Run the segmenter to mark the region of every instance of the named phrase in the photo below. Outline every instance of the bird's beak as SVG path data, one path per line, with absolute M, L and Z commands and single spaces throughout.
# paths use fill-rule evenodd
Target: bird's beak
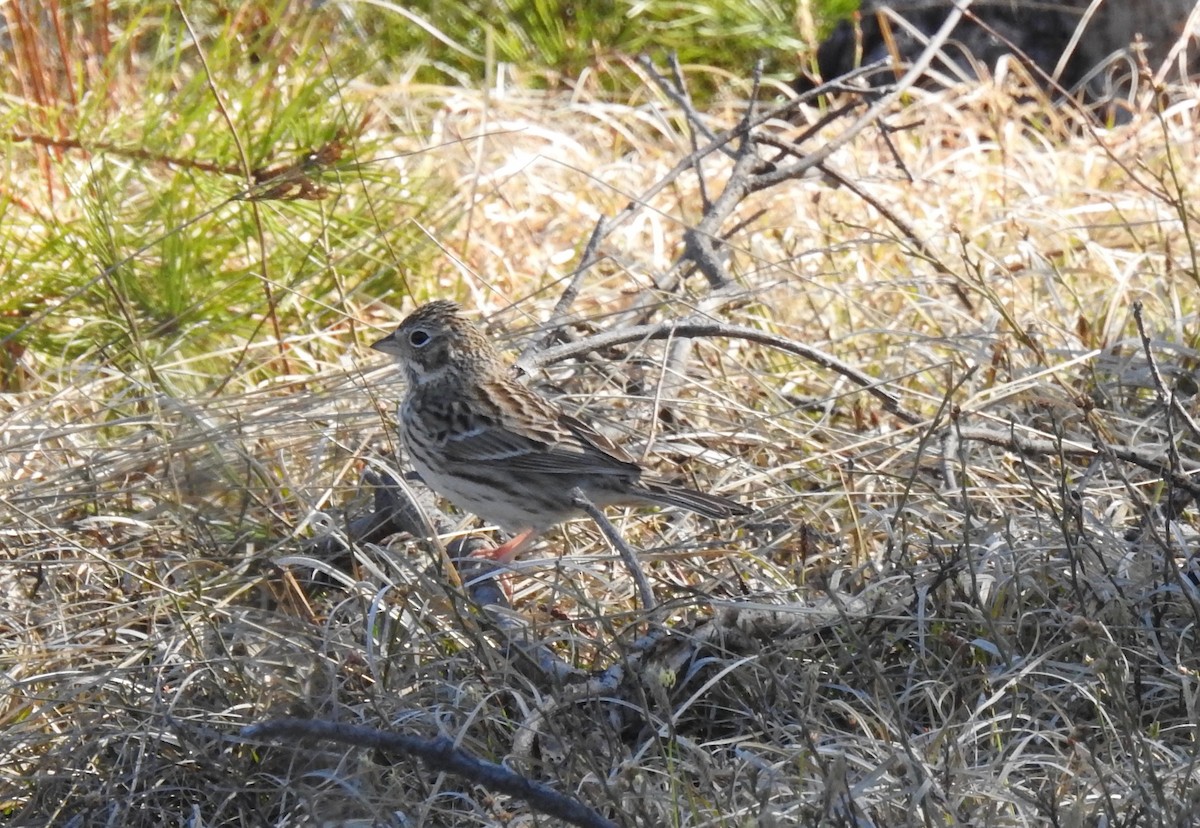
M 371 344 L 369 348 L 385 353 L 395 355 L 400 352 L 399 345 L 393 333 Z

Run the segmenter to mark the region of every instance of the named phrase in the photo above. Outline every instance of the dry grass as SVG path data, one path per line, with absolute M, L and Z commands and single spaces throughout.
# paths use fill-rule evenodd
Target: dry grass
M 663 375 L 665 345 L 647 342 L 612 359 L 555 367 L 546 381 L 665 468 L 754 504 L 758 514 L 741 524 L 712 525 L 692 517 L 631 515 L 621 521 L 680 631 L 717 610 L 775 608 L 774 624 L 669 675 L 647 676 L 639 709 L 594 698 L 553 708 L 521 768 L 626 825 L 1184 825 L 1199 808 L 1200 602 L 1195 509 L 1157 475 L 1104 454 L 1084 460 L 1070 447 L 1121 447 L 1192 472 L 1199 437 L 1158 405 L 1130 309 L 1141 301 L 1162 371 L 1193 413 L 1198 283 L 1191 204 L 1200 185 L 1195 97 L 1107 132 L 1080 131 L 1009 89 L 989 86 L 913 94 L 907 106 L 890 114 L 892 147 L 868 131 L 831 162 L 910 224 L 937 261 L 921 258 L 894 225 L 851 193 L 817 180 L 781 186 L 742 205 L 766 213 L 728 241 L 729 270 L 749 292 L 724 318 L 818 346 L 876 376 L 923 420 L 907 426 L 841 377 L 756 344 L 701 339 L 685 380 Z M 386 412 L 401 392 L 396 374 L 363 348 L 363 326 L 306 330 L 286 342 L 294 375 L 270 377 L 277 343 L 258 341 L 218 397 L 159 394 L 142 376 L 76 364 L 3 399 L 3 558 L 0 807 L 13 824 L 538 825 L 522 806 L 409 762 L 342 747 L 245 744 L 238 729 L 274 715 L 311 716 L 452 739 L 483 758 L 504 759 L 532 716 L 564 691 L 507 661 L 493 636 L 420 545 L 403 538 L 355 552 L 355 580 L 305 556 L 305 538 L 364 508 L 359 475 L 390 452 Z M 544 320 L 593 223 L 638 197 L 691 149 L 669 104 L 653 97 L 626 105 L 519 93 L 487 99 L 458 89 L 373 90 L 372 106 L 422 130 L 462 212 L 435 272 L 409 276 L 410 291 L 464 297 L 514 347 Z M 516 606 L 564 659 L 585 670 L 607 668 L 641 630 L 631 582 L 592 526 L 579 522 L 552 536 L 516 578 Z M 576 310 L 598 328 L 672 262 L 702 200 L 693 178 L 682 177 L 612 236 Z M 380 327 L 410 306 L 398 290 L 392 315 L 358 295 L 340 305 L 348 318 Z M 1056 450 L 1022 454 L 960 435 L 978 429 L 1048 441 Z M 705 294 L 701 279 L 662 299 L 661 319 L 686 315 Z M 734 104 L 708 113 L 721 128 L 736 122 Z

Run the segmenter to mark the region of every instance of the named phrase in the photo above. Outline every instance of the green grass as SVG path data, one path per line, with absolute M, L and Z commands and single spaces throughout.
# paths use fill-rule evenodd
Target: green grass
M 459 220 L 464 210 L 433 162 L 405 153 L 422 151 L 426 137 L 367 108 L 351 84 L 407 76 L 423 82 L 481 87 L 501 63 L 513 64 L 530 79 L 573 78 L 586 70 L 612 89 L 640 82 L 624 61 L 641 52 L 677 51 L 683 64 L 704 63 L 742 75 L 757 54 L 769 55 L 772 70 L 784 72 L 800 44 L 788 5 L 771 3 L 683 4 L 411 4 L 405 12 L 363 3 L 329 4 L 316 12 L 286 3 L 251 3 L 235 14 L 200 3 L 186 20 L 171 2 L 115 3 L 106 8 L 113 27 L 99 30 L 96 8 L 36 19 L 11 19 L 24 50 L 14 51 L 5 119 L 9 144 L 14 199 L 3 202 L 8 229 L 2 241 L 7 266 L 0 276 L 0 336 L 41 354 L 74 361 L 100 349 L 118 365 L 151 365 L 170 355 L 186 359 L 212 353 L 217 343 L 274 333 L 301 320 L 315 330 L 338 321 L 346 303 L 424 289 L 406 284 L 411 273 L 435 280 L 447 269 L 429 242 Z M 331 193 L 326 200 L 237 200 L 253 190 L 248 174 L 287 165 L 337 141 L 341 157 L 305 170 L 314 185 Z M 395 198 L 396 168 L 402 169 L 403 198 Z M 202 365 L 202 374 L 220 373 L 220 365 Z M 62 52 L 57 31 L 71 32 Z
M 674 53 L 684 66 L 723 69 L 739 78 L 762 58 L 767 74 L 795 75 L 802 54 L 814 45 L 802 39 L 795 0 L 722 0 L 715 2 L 605 0 L 594 4 L 563 0 L 476 0 L 460 3 L 421 2 L 405 4 L 403 13 L 413 25 L 397 25 L 394 8 L 376 7 L 358 16 L 366 41 L 377 55 L 381 78 L 404 70 L 421 82 L 472 85 L 495 74 L 497 65 L 505 63 L 521 82 L 553 88 L 576 83 L 584 74 L 610 95 L 635 89 L 639 77 L 626 69 L 628 59 L 644 53 L 659 61 Z M 823 30 L 858 5 L 851 0 L 829 0 L 812 5 L 811 13 Z M 721 85 L 721 76 L 706 77 L 697 71 L 693 91 L 703 100 Z
M 442 229 L 456 219 L 445 212 L 444 185 L 416 158 L 403 162 L 410 193 L 388 199 L 384 214 L 373 191 L 395 191 L 395 175 L 385 175 L 383 165 L 404 155 L 391 126 L 364 123 L 364 107 L 343 84 L 363 71 L 353 50 L 330 51 L 337 20 L 331 12 L 309 17 L 281 11 L 262 22 L 275 35 L 255 44 L 251 31 L 226 18 L 189 20 L 200 40 L 194 39 L 171 3 L 117 7 L 116 18 L 136 8 L 100 66 L 98 93 L 80 97 L 76 80 L 56 71 L 56 61 L 78 59 L 97 45 L 84 34 L 72 46 L 77 53 L 61 56 L 48 33 L 32 27 L 26 38 L 39 44 L 41 64 L 27 72 L 56 94 L 9 109 L 9 132 L 41 141 L 11 141 L 11 157 L 24 159 L 23 200 L 6 204 L 9 226 L 0 336 L 18 336 L 24 347 L 73 360 L 101 350 L 117 366 L 150 365 L 214 353 L 219 343 L 250 339 L 302 320 L 316 330 L 341 322 L 339 304 L 360 295 L 374 297 L 403 284 L 402 267 L 423 268 L 431 252 L 417 221 Z M 278 170 L 337 142 L 341 151 L 298 172 L 329 194 L 322 200 L 291 200 L 292 191 L 271 193 L 247 180 L 248 173 Z

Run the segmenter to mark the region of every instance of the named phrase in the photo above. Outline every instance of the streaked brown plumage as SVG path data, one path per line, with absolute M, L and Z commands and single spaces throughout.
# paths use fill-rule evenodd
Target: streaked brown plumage
M 602 435 L 512 378 L 509 368 L 483 334 L 461 315 L 457 304 L 439 299 L 417 309 L 391 334 L 370 346 L 395 357 L 407 375 L 408 388 L 399 410 L 401 435 L 412 461 L 425 483 L 461 508 L 520 535 L 497 551 L 499 557 L 511 556 L 536 533 L 583 513 L 572 501 L 571 491 L 578 486 L 596 506 L 649 504 L 681 507 L 715 519 L 749 513 L 748 508 L 731 500 L 681 487 L 649 476 L 631 456 Z

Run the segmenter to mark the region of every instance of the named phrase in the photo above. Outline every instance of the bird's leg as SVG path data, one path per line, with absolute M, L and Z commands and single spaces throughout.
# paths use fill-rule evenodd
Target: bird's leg
M 473 554 L 474 557 L 482 557 L 501 563 L 507 563 L 513 560 L 536 536 L 535 530 L 529 529 L 518 534 L 504 543 L 491 549 L 481 551 Z
M 491 561 L 500 567 L 514 559 L 517 555 L 536 535 L 535 531 L 531 529 L 520 533 L 499 546 L 472 552 L 469 557 Z M 496 583 L 510 604 L 512 599 L 512 590 L 509 582 L 512 576 L 510 571 L 494 573 Z

